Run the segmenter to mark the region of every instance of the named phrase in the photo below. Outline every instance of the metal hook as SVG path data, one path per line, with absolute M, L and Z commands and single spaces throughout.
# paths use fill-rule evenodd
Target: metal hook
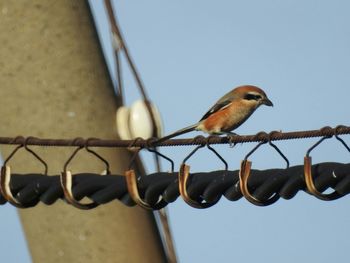
M 159 152 L 155 149 L 153 149 L 147 148 L 148 151 L 156 154 L 157 155 L 170 162 L 171 166 L 171 170 L 170 170 L 172 174 L 174 171 L 174 161 L 170 158 Z
M 85 149 L 90 153 L 97 157 L 99 159 L 104 163 L 106 168 L 105 167 L 105 171 L 101 174 L 105 174 L 107 175 L 111 174 L 110 170 L 110 166 L 108 161 L 96 152 L 90 149 L 89 146 L 89 142 L 92 140 L 100 140 L 96 138 L 88 138 L 86 141 L 85 145 Z
M 92 154 L 105 163 L 106 167 L 106 171 L 108 175 L 110 173 L 108 161 L 94 151 L 88 148 L 88 145 L 89 141 L 94 139 L 95 138 L 90 138 L 85 141 L 85 146 L 78 146 L 71 155 L 65 163 L 64 166 L 64 171 L 61 173 L 60 178 L 61 184 L 64 194 L 66 201 L 75 207 L 81 209 L 86 210 L 94 208 L 98 206 L 99 204 L 95 202 L 87 203 L 85 204 L 75 199 L 72 189 L 73 183 L 73 177 L 71 171 L 67 170 L 68 165 L 80 150 L 84 148 L 90 153 Z M 76 138 L 73 142 L 73 145 L 77 140 L 81 140 L 81 138 Z
M 151 206 L 140 197 L 137 181 L 137 178 L 134 169 L 131 168 L 133 163 L 138 155 L 142 148 L 139 148 L 134 154 L 131 159 L 129 166 L 129 168 L 125 173 L 126 182 L 128 191 L 133 201 L 138 205 L 146 209 L 151 210 L 157 210 L 162 208 L 168 203 L 161 199 L 153 206 Z M 148 148 L 148 146 L 147 145 L 146 149 L 167 160 L 171 163 L 171 171 L 173 172 L 174 168 L 174 164 L 173 160 L 157 151 L 158 150 Z M 141 138 L 137 138 L 131 143 L 134 144 Z M 133 146 L 128 146 L 131 147 Z
M 154 146 L 154 143 L 158 141 L 158 139 L 153 137 L 154 138 L 149 138 L 146 142 L 146 149 L 150 152 L 154 153 L 156 157 L 161 157 L 166 160 L 171 164 L 171 171 L 173 174 L 174 170 L 174 161 L 170 158 L 161 153 L 157 150 L 157 146 Z M 160 167 L 158 167 L 158 170 L 160 170 Z
M 334 134 L 336 139 L 341 142 L 346 149 L 350 152 L 350 148 L 345 142 L 342 138 L 339 137 L 339 135 L 338 130 L 342 128 L 344 128 L 347 126 L 339 125 L 335 128 L 335 134 Z
M 48 171 L 47 163 L 32 150 L 27 146 L 28 140 L 34 137 L 28 137 L 25 139 L 21 136 L 17 136 L 14 140 L 14 142 L 18 140 L 19 139 L 23 140 L 22 144 L 21 144 L 14 149 L 4 162 L 2 168 L 1 166 L 0 181 L 0 191 L 2 195 L 8 202 L 16 207 L 21 208 L 26 208 L 31 207 L 21 204 L 13 195 L 11 191 L 10 182 L 11 184 L 11 169 L 9 165 L 7 165 L 8 161 L 12 158 L 19 149 L 23 147 L 35 157 L 44 165 L 45 169 L 44 175 L 47 175 L 47 169 Z
M 32 150 L 29 148 L 28 147 L 28 140 L 33 138 L 35 137 L 30 136 L 26 138 L 24 142 L 24 148 L 29 152 L 38 160 L 44 165 L 45 169 L 44 175 L 47 175 L 48 171 L 48 166 L 46 162 L 37 154 Z
M 321 200 L 328 201 L 335 200 L 343 196 L 344 195 L 337 193 L 339 192 L 333 191 L 332 193 L 326 194 L 323 193 L 318 191 L 314 183 L 312 175 L 312 158 L 310 155 L 311 151 L 323 142 L 323 141 L 332 137 L 332 135 L 330 136 L 325 136 L 323 137 L 307 150 L 306 155 L 304 158 L 304 175 L 306 186 L 308 191 L 317 198 Z M 338 130 L 344 126 L 337 126 L 335 129 L 334 135 L 338 141 L 340 141 L 345 148 L 350 152 L 350 149 L 343 139 L 340 138 L 338 134 Z
M 210 150 L 223 162 L 225 166 L 225 170 L 224 173 L 226 173 L 228 169 L 228 165 L 224 158 L 213 148 L 209 145 L 209 141 L 207 141 L 207 144 L 203 144 L 198 146 L 186 157 L 185 158 L 182 163 L 180 167 L 178 175 L 179 187 L 179 191 L 181 196 L 186 203 L 192 207 L 201 209 L 210 207 L 216 204 L 219 200 L 219 198 L 216 202 L 210 203 L 202 203 L 192 199 L 188 194 L 186 186 L 189 178 L 190 166 L 186 165 L 186 161 L 196 152 L 201 148 L 205 146 Z
M 146 209 L 151 210 L 152 210 L 152 207 L 140 197 L 140 196 L 137 184 L 137 180 L 136 175 L 134 169 L 131 168 L 133 163 L 138 155 L 138 154 L 142 148 L 139 148 L 134 154 L 131 159 L 130 161 L 129 168 L 125 173 L 125 177 L 128 191 L 130 196 L 135 203 L 140 206 Z M 134 142 L 137 140 L 136 138 Z
M 262 206 L 267 206 L 272 204 L 276 202 L 280 197 L 277 193 L 275 194 L 267 200 L 266 201 L 262 201 L 253 196 L 250 192 L 248 186 L 248 180 L 250 176 L 250 174 L 252 162 L 248 160 L 249 156 L 253 154 L 260 146 L 267 143 L 268 142 L 271 147 L 273 147 L 286 162 L 287 166 L 288 169 L 289 165 L 289 161 L 285 155 L 282 152 L 276 145 L 272 143 L 271 138 L 272 134 L 277 132 L 278 131 L 273 131 L 269 134 L 263 133 L 267 136 L 267 140 L 263 140 L 258 144 L 246 155 L 244 159 L 241 163 L 239 174 L 239 183 L 240 189 L 242 194 L 247 200 L 255 205 Z
M 290 163 L 288 159 L 277 146 L 273 142 L 272 144 L 271 138 L 272 134 L 276 133 L 280 133 L 277 131 L 274 131 L 270 132 L 268 137 L 269 145 L 273 147 L 285 161 L 286 163 L 286 168 L 288 169 L 290 165 Z

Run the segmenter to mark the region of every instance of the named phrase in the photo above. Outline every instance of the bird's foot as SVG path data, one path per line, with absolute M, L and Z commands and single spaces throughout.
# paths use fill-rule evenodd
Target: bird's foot
M 236 133 L 230 132 L 219 132 L 214 134 L 219 135 L 226 135 L 229 141 L 229 146 L 232 148 L 238 143 L 234 142 L 233 141 L 233 136 L 240 136 Z
M 229 147 L 232 148 L 236 146 L 237 142 L 234 142 L 233 139 L 234 136 L 240 136 L 236 133 L 230 133 L 227 135 L 229 142 Z

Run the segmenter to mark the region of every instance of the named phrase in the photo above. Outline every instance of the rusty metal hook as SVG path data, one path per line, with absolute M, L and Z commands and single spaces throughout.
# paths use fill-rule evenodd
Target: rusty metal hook
M 312 158 L 310 155 L 311 151 L 321 144 L 323 141 L 332 137 L 332 135 L 330 136 L 325 136 L 323 137 L 308 149 L 304 158 L 304 175 L 306 186 L 308 191 L 317 198 L 324 201 L 328 201 L 335 200 L 343 196 L 344 195 L 337 193 L 339 192 L 333 191 L 332 193 L 326 194 L 323 193 L 318 191 L 314 183 L 312 175 Z M 345 148 L 350 152 L 350 149 L 343 139 L 340 138 L 338 134 L 338 130 L 344 126 L 337 126 L 335 129 L 334 135 L 338 141 L 340 141 Z
M 11 191 L 10 182 L 11 184 L 11 169 L 9 165 L 7 165 L 8 161 L 12 158 L 19 149 L 23 147 L 29 152 L 44 165 L 45 169 L 44 175 L 47 175 L 48 168 L 47 164 L 43 159 L 27 146 L 28 140 L 34 137 L 28 137 L 24 139 L 22 136 L 18 136 L 13 140 L 15 141 L 19 139 L 23 140 L 22 144 L 21 144 L 14 149 L 4 162 L 2 168 L 1 166 L 0 181 L 0 191 L 2 195 L 8 202 L 16 207 L 21 208 L 26 208 L 31 207 L 22 204 L 18 201 L 16 197 L 14 197 Z
M 202 149 L 205 145 L 210 150 L 224 163 L 225 169 L 224 173 L 226 173 L 228 169 L 228 165 L 224 158 L 212 147 L 210 146 L 208 140 L 207 143 L 198 146 L 193 150 L 190 153 L 183 161 L 180 167 L 178 175 L 179 187 L 179 191 L 181 196 L 186 203 L 192 207 L 201 209 L 210 207 L 216 204 L 219 200 L 219 199 L 212 203 L 203 203 L 192 199 L 188 194 L 186 186 L 190 176 L 189 171 L 190 173 L 190 166 L 186 165 L 186 161 L 197 152 L 201 147 Z
M 88 138 L 86 141 L 85 145 L 85 149 L 90 153 L 92 154 L 99 159 L 104 163 L 106 168 L 105 169 L 102 173 L 104 176 L 105 174 L 107 175 L 111 174 L 110 170 L 110 166 L 108 161 L 96 152 L 90 149 L 89 146 L 89 142 L 92 140 L 100 140 L 96 138 Z
M 249 156 L 253 154 L 260 146 L 267 143 L 268 142 L 271 147 L 273 147 L 286 162 L 287 166 L 288 169 L 289 165 L 289 161 L 285 155 L 282 152 L 276 145 L 272 143 L 271 138 L 272 134 L 276 133 L 278 131 L 272 131 L 272 132 L 268 134 L 264 133 L 266 135 L 267 139 L 262 141 L 258 144 L 247 154 L 242 162 L 241 162 L 239 174 L 239 186 L 242 194 L 247 200 L 255 205 L 260 206 L 267 206 L 272 204 L 276 202 L 280 197 L 277 193 L 272 196 L 268 200 L 262 201 L 253 196 L 250 192 L 248 186 L 248 180 L 250 176 L 250 174 L 252 162 L 248 160 Z
M 174 161 L 170 158 L 161 153 L 157 150 L 157 146 L 152 145 L 159 139 L 155 138 L 151 138 L 146 141 L 146 146 L 145 148 L 150 152 L 154 153 L 156 156 L 161 157 L 166 160 L 171 164 L 171 173 L 175 172 L 174 171 Z
M 346 126 L 341 125 L 337 125 L 339 126 L 336 126 L 334 135 L 337 140 L 340 141 L 347 150 L 349 152 L 350 152 L 350 148 L 345 142 L 343 139 L 339 137 L 339 135 L 338 130 L 342 128 L 346 128 Z
M 128 191 L 130 195 L 130 196 L 135 203 L 143 208 L 150 210 L 157 210 L 162 208 L 168 203 L 162 199 L 161 199 L 153 206 L 151 206 L 140 197 L 137 181 L 138 181 L 134 169 L 132 169 L 132 165 L 142 148 L 139 148 L 134 154 L 131 159 L 129 166 L 129 168 L 125 173 L 125 177 Z M 147 146 L 146 149 L 151 152 L 163 158 L 171 163 L 171 172 L 175 171 L 174 170 L 174 161 L 168 157 L 163 154 L 162 154 L 155 149 L 152 149 Z M 136 138 L 132 143 L 131 147 L 139 140 L 143 138 Z
M 72 174 L 70 170 L 68 170 L 68 165 L 80 150 L 84 148 L 86 149 L 86 151 L 92 154 L 103 162 L 106 166 L 106 174 L 110 174 L 109 164 L 108 161 L 94 151 L 88 148 L 89 144 L 88 146 L 90 140 L 94 140 L 96 138 L 90 138 L 85 141 L 85 146 L 78 146 L 71 155 L 66 162 L 65 162 L 63 171 L 60 176 L 60 180 L 66 201 L 75 207 L 81 209 L 86 210 L 94 208 L 98 206 L 99 204 L 94 202 L 88 203 L 81 203 L 80 201 L 76 200 L 73 194 L 72 188 L 73 184 L 73 178 Z M 77 140 L 81 140 L 81 138 L 76 138 L 73 142 L 73 145 Z

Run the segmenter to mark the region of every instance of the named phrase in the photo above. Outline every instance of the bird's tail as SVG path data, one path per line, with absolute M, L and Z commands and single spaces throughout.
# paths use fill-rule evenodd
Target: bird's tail
M 198 124 L 197 122 L 196 124 L 194 124 L 190 126 L 186 127 L 175 132 L 161 138 L 156 141 L 155 143 L 160 143 L 165 141 L 169 139 L 185 133 L 193 131 L 197 128 Z

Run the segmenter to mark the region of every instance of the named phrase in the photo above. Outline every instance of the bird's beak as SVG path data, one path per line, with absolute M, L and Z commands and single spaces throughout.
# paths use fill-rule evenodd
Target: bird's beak
M 273 103 L 267 98 L 266 98 L 262 100 L 262 104 L 266 105 L 267 106 L 273 106 Z

